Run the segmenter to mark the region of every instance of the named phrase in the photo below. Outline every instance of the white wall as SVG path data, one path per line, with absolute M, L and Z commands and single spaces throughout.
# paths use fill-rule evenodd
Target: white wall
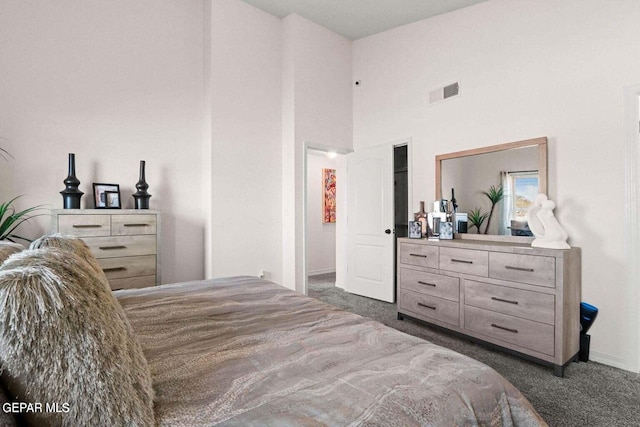
M 217 277 L 235 275 L 258 275 L 261 270 L 266 270 L 266 279 L 282 282 L 282 255 L 280 250 L 282 237 L 281 187 L 283 183 L 281 155 L 282 91 L 281 20 L 239 0 L 211 0 L 211 169 L 212 179 L 210 199 L 211 225 L 211 257 L 206 261 L 211 263 L 211 275 Z
M 309 152 L 307 159 L 307 190 L 306 194 L 307 206 L 306 265 L 307 275 L 328 273 L 336 271 L 336 229 L 337 223 L 323 223 L 323 169 L 337 169 L 337 161 L 327 157 L 326 153 L 317 153 Z M 346 180 L 346 176 L 341 176 L 336 170 L 336 194 L 341 190 L 342 184 Z
M 13 154 L 14 159 L 7 162 L 0 161 L 0 202 L 15 195 L 24 194 L 17 207 L 45 204 L 49 208 L 62 208 L 61 192 L 67 173 L 67 154 L 76 153 L 76 169 L 83 193 L 82 207 L 92 207 L 92 182 L 119 183 L 123 207 L 132 208 L 140 160 L 145 160 L 151 208 L 162 210 L 162 279 L 164 283 L 203 278 L 203 209 L 201 189 L 201 159 L 203 33 L 202 35 L 202 0 L 154 0 L 34 1 L 4 0 L 0 3 L 0 126 L 1 146 Z M 41 217 L 21 231 L 32 239 L 50 230 L 49 217 Z
M 344 151 L 350 150 L 352 145 L 351 41 L 293 13 L 282 20 L 283 28 L 283 138 L 282 142 L 283 180 L 282 194 L 283 232 L 282 250 L 283 262 L 283 286 L 303 292 L 304 280 L 303 208 L 304 202 L 303 195 L 305 143 L 335 148 Z
M 640 83 L 639 30 L 640 2 L 621 1 L 603 2 L 598 0 L 526 1 L 491 0 L 471 7 L 355 41 L 353 45 L 353 77 L 362 80 L 362 87 L 354 92 L 354 145 L 356 149 L 409 134 L 413 137 L 414 200 L 434 200 L 434 155 L 542 136 L 549 136 L 549 194 L 557 203 L 556 215 L 569 233 L 571 245 L 582 247 L 583 282 L 582 299 L 600 308 L 599 317 L 590 331 L 592 359 L 627 369 L 638 370 L 638 347 L 626 343 L 636 343 L 640 325 L 627 322 L 629 310 L 638 309 L 626 304 L 628 290 L 624 248 L 624 154 L 623 87 Z M 430 90 L 459 79 L 461 84 L 461 97 L 430 106 L 427 98 Z

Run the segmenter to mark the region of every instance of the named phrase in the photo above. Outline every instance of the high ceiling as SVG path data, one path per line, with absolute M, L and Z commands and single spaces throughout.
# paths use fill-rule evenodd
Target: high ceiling
M 276 16 L 282 18 L 292 13 L 299 15 L 352 40 L 364 37 L 410 23 L 479 3 L 487 0 L 242 0 L 252 5 Z

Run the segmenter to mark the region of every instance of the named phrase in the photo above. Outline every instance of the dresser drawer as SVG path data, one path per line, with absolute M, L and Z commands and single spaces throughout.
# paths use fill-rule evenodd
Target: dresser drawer
M 112 289 L 133 288 L 152 286 L 161 282 L 159 263 L 161 216 L 159 211 L 152 210 L 114 209 L 93 209 L 71 210 L 58 209 L 52 211 L 51 223 L 53 232 L 78 236 L 86 243 L 104 271 Z
M 458 278 L 446 276 L 414 270 L 406 268 L 400 268 L 400 280 L 399 285 L 401 289 L 409 290 L 434 296 L 454 301 L 459 301 L 460 291 Z
M 112 215 L 111 224 L 112 235 L 139 235 L 156 234 L 156 215 Z
M 155 275 L 156 271 L 156 255 L 147 255 L 145 256 L 119 257 L 113 258 L 102 258 L 98 260 L 98 262 L 109 280 L 130 277 Z
M 552 325 L 555 323 L 555 297 L 554 295 L 490 284 L 469 280 L 465 280 L 465 287 L 464 291 L 465 299 L 465 304 L 476 307 Z
M 490 277 L 500 279 L 542 286 L 549 287 L 555 287 L 555 258 L 551 257 L 508 253 L 492 252 L 489 259 L 490 271 Z
M 554 326 L 523 319 L 470 306 L 465 306 L 465 328 L 475 332 L 504 342 L 507 347 L 513 344 L 551 356 L 554 356 Z
M 431 319 L 443 322 L 452 325 L 459 326 L 459 303 L 436 297 L 405 290 L 399 291 L 399 307 L 401 312 L 409 313 L 413 313 L 426 320 Z
M 405 264 L 437 269 L 438 267 L 438 256 L 439 248 L 435 246 L 431 246 L 418 244 L 401 243 L 400 248 L 400 263 Z
M 95 257 L 99 259 L 104 258 L 110 258 L 156 254 L 156 235 L 141 235 L 139 236 L 122 236 L 100 237 L 92 237 L 83 239 L 90 248 Z
M 155 274 L 150 276 L 141 276 L 130 278 L 117 279 L 109 280 L 109 285 L 112 290 L 128 289 L 137 288 L 141 288 L 153 286 L 156 284 L 156 278 Z
M 107 215 L 59 215 L 58 217 L 57 232 L 66 235 L 72 235 L 80 237 L 95 236 L 109 236 L 111 232 L 110 227 L 110 217 Z
M 488 277 L 488 251 L 476 250 L 442 247 L 440 249 L 439 268 L 443 270 L 451 271 L 485 277 Z

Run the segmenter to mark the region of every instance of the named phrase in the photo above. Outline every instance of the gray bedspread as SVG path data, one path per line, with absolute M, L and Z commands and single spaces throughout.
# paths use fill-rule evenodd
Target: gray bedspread
M 159 425 L 176 426 L 224 425 L 237 426 L 343 426 L 354 425 L 387 426 L 469 426 L 480 425 L 531 426 L 546 425 L 520 392 L 494 370 L 479 362 L 421 339 L 396 331 L 377 322 L 336 308 L 269 282 L 251 277 L 235 277 L 116 292 L 142 346 L 150 367 L 156 393 L 155 412 Z

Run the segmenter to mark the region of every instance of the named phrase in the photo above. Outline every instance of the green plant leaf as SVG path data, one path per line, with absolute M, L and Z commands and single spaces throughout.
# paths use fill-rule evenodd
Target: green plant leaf
M 480 234 L 480 228 L 483 223 L 489 215 L 489 213 L 482 213 L 480 208 L 476 208 L 468 211 L 468 220 L 471 224 L 471 227 L 477 227 L 477 234 Z
M 6 160 L 7 160 L 7 156 L 8 157 L 14 158 L 13 157 L 9 152 L 4 149 L 0 147 L 0 157 L 1 157 Z M 6 139 L 1 137 L 0 137 L 0 139 Z
M 490 200 L 491 204 L 490 212 L 489 212 L 486 226 L 484 234 L 487 234 L 490 226 L 492 217 L 495 209 L 496 204 L 500 202 L 504 197 L 504 191 L 502 185 L 497 187 L 493 185 L 489 189 L 489 191 L 482 191 L 481 193 L 486 196 Z
M 14 232 L 19 226 L 33 218 L 43 214 L 34 215 L 30 214 L 42 208 L 43 205 L 40 205 L 28 208 L 21 211 L 16 211 L 13 204 L 20 196 L 16 196 L 8 202 L 0 204 L 0 240 L 16 241 L 14 239 L 30 241 L 30 239 L 16 235 Z
M 504 195 L 504 191 L 502 185 L 496 186 L 492 185 L 489 189 L 489 191 L 482 191 L 481 193 L 487 197 L 493 205 L 497 204 L 499 202 L 503 199 Z

